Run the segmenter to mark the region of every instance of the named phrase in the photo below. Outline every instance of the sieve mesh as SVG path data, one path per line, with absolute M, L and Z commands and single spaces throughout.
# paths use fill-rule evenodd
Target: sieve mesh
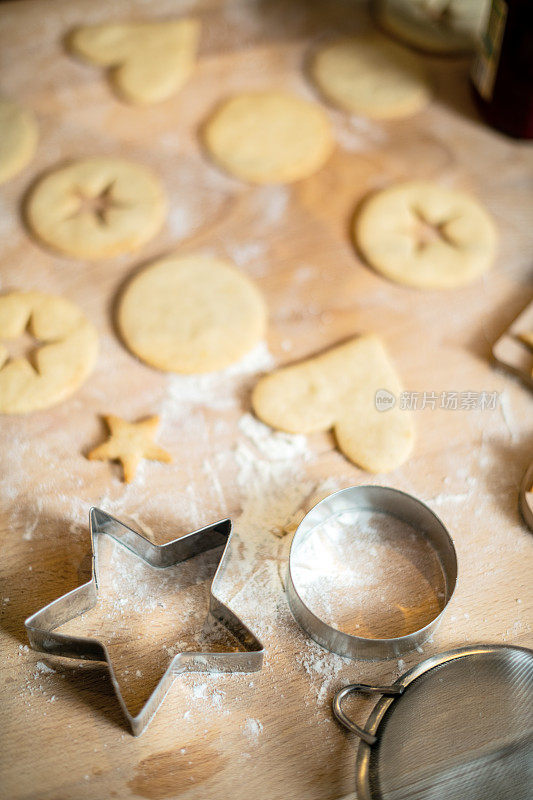
M 379 726 L 378 741 L 370 752 L 369 779 L 372 797 L 381 800 L 507 800 L 531 800 L 533 796 L 533 653 L 516 649 L 503 649 L 498 651 L 481 652 L 444 662 L 422 674 L 405 689 L 404 693 L 391 704 Z

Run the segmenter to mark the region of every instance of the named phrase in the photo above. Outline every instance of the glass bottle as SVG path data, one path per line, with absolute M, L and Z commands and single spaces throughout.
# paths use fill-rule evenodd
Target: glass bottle
M 491 7 L 472 70 L 472 80 L 474 96 L 481 114 L 491 126 L 513 137 L 528 139 L 533 138 L 533 0 L 492 0 Z

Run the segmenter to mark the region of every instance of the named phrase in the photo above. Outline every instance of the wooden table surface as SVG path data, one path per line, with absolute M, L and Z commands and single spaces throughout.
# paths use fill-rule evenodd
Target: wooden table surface
M 533 163 L 531 147 L 491 132 L 477 117 L 470 100 L 466 61 L 426 59 L 437 91 L 428 109 L 409 120 L 378 124 L 328 109 L 337 139 L 335 154 L 319 173 L 292 186 L 250 187 L 219 173 L 205 158 L 197 132 L 213 105 L 234 90 L 278 85 L 313 98 L 304 70 L 306 52 L 322 36 L 366 26 L 365 14 L 350 3 L 261 2 L 253 3 L 138 2 L 91 0 L 2 3 L 0 18 L 1 89 L 35 111 L 41 135 L 36 157 L 22 173 L 0 188 L 1 290 L 34 289 L 63 295 L 78 303 L 99 329 L 101 349 L 94 375 L 72 398 L 51 410 L 0 420 L 2 720 L 0 795 L 11 800 L 72 800 L 112 798 L 290 798 L 305 800 L 340 798 L 353 793 L 356 740 L 332 721 L 329 702 L 335 689 L 353 680 L 389 681 L 429 654 L 470 643 L 491 642 L 531 646 L 533 535 L 522 523 L 517 510 L 517 486 L 532 457 L 531 395 L 519 382 L 490 366 L 491 345 L 532 297 Z M 159 542 L 230 515 L 236 528 L 224 596 L 266 644 L 264 670 L 253 675 L 179 677 L 143 737 L 131 737 L 104 669 L 50 659 L 28 650 L 24 617 L 85 580 L 89 544 L 88 509 L 98 505 Z M 399 487 L 428 502 L 449 528 L 457 549 L 460 575 L 456 592 L 434 639 L 401 661 L 346 661 L 312 644 L 292 621 L 281 584 L 290 538 L 275 535 L 315 494 L 367 481 Z M 415 410 L 417 442 L 410 460 L 390 475 L 369 476 L 348 463 L 336 450 L 329 434 L 289 440 L 264 429 L 250 415 L 249 390 L 268 365 L 292 362 L 365 330 L 382 336 L 409 392 L 498 392 L 494 409 Z M 208 252 L 229 258 L 256 281 L 268 303 L 270 318 L 267 346 L 224 375 L 188 379 L 162 374 L 138 362 L 120 343 L 113 326 L 113 308 L 122 283 L 143 263 L 171 250 Z M 415 291 L 387 282 L 361 262 L 350 243 L 349 224 L 355 208 L 368 191 L 399 179 L 426 178 L 474 192 L 496 218 L 500 245 L 493 270 L 474 285 L 451 291 Z M 164 230 L 139 253 L 94 264 L 54 255 L 36 244 L 24 228 L 20 204 L 33 179 L 60 160 L 103 153 L 127 157 L 148 165 L 161 177 L 170 198 L 170 213 Z M 117 101 L 100 70 L 74 61 L 61 48 L 64 35 L 75 24 L 132 16 L 162 17 L 194 11 L 203 21 L 200 59 L 193 77 L 179 95 L 156 107 L 134 108 Z M 138 592 L 130 629 L 112 616 L 116 603 L 82 624 L 113 644 L 125 684 L 141 696 L 153 685 L 179 632 L 181 598 L 174 615 L 157 626 L 142 597 L 125 566 L 115 592 Z M 162 418 L 157 441 L 175 457 L 172 465 L 144 462 L 133 485 L 124 485 L 118 465 L 88 461 L 84 455 L 106 436 L 100 414 L 111 412 L 132 420 L 157 412 Z M 362 722 L 370 706 L 359 700 L 353 711 Z

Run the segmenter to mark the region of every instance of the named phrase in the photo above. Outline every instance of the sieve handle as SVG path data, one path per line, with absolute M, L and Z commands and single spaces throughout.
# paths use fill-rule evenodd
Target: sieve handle
M 354 733 L 366 743 L 371 746 L 376 743 L 377 737 L 356 724 L 346 715 L 342 708 L 342 702 L 347 695 L 356 692 L 361 692 L 367 694 L 379 694 L 389 696 L 397 696 L 403 693 L 404 687 L 395 685 L 389 686 L 376 686 L 364 684 L 351 684 L 338 691 L 334 697 L 332 705 L 334 715 L 338 721 L 342 724 L 349 730 Z

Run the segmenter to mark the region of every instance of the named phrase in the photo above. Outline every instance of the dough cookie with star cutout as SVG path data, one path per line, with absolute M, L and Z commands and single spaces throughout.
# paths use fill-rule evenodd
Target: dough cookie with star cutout
M 383 37 L 373 35 L 346 38 L 323 45 L 315 54 L 310 65 L 311 76 L 314 83 L 327 100 L 344 110 L 376 119 L 390 119 L 410 116 L 425 106 L 431 98 L 431 89 L 424 70 L 414 55 Z
M 370 265 L 376 270 L 393 281 L 418 288 L 439 289 L 458 287 L 471 282 L 488 270 L 494 260 L 496 247 L 496 231 L 492 219 L 478 201 L 464 192 L 423 181 L 407 181 L 384 189 L 371 195 L 355 218 L 353 231 L 357 247 Z
M 278 369 L 259 380 L 253 391 L 252 404 L 256 415 L 264 422 L 274 428 L 293 434 L 309 434 L 333 429 L 339 449 L 355 464 L 370 472 L 388 472 L 404 462 L 412 450 L 414 439 L 414 431 L 411 415 L 394 404 L 401 391 L 399 380 L 380 339 L 373 335 L 365 335 L 351 340 L 324 353 L 294 365 Z M 384 393 L 394 401 L 386 410 L 378 410 L 377 393 Z
M 123 339 L 132 352 L 149 364 L 163 370 L 181 373 L 204 373 L 222 369 L 238 361 L 263 338 L 266 325 L 266 307 L 261 295 L 253 283 L 229 263 L 213 257 L 193 254 L 185 256 L 172 256 L 158 260 L 136 275 L 125 289 L 119 304 L 117 322 Z
M 110 68 L 109 78 L 117 93 L 128 102 L 136 104 L 150 104 L 166 100 L 180 89 L 191 75 L 195 62 L 201 24 L 192 18 L 159 22 L 122 22 L 80 27 L 73 32 L 68 42 L 70 51 L 95 65 Z
M 0 97 L 0 184 L 1 184 L 18 174 L 31 160 L 35 152 L 38 135 L 36 122 L 32 114 L 7 98 Z
M 16 292 L 0 297 L 0 413 L 23 413 L 46 408 L 63 400 L 74 392 L 85 380 L 93 369 L 97 357 L 98 341 L 96 330 L 77 306 L 64 298 L 35 292 Z M 2 344 L 1 340 L 13 340 L 23 335 L 27 329 L 38 340 L 37 348 L 32 355 L 32 363 L 25 358 L 10 358 L 8 346 Z
M 206 147 L 213 160 L 225 171 L 245 181 L 261 184 L 274 183 L 289 183 L 309 176 L 321 168 L 333 151 L 334 142 L 329 121 L 324 111 L 317 105 L 295 95 L 281 91 L 255 91 L 240 94 L 228 99 L 217 108 L 204 127 L 203 136 Z
M 137 249 L 154 237 L 163 225 L 166 212 L 166 199 L 160 180 L 143 166 L 116 158 L 97 157 L 78 160 L 56 168 L 40 179 L 30 193 L 26 207 L 26 217 L 31 230 L 44 244 L 65 255 L 77 258 L 97 259 L 108 258 Z

